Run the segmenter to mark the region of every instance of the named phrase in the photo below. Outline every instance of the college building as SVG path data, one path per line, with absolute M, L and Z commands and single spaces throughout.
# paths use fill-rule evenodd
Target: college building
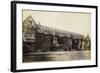
M 36 23 L 32 16 L 28 16 L 23 22 L 23 51 L 24 53 L 33 52 L 49 52 L 64 51 L 80 51 L 84 50 L 84 42 L 83 35 L 80 34 L 67 31 L 53 28 L 41 25 L 40 23 Z

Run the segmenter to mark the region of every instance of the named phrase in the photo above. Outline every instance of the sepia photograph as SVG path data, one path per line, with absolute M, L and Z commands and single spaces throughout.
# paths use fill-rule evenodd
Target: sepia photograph
M 11 4 L 11 71 L 14 72 L 33 71 L 47 70 L 62 69 L 80 68 L 89 67 L 97 67 L 97 15 L 97 6 L 81 5 L 68 4 L 52 3 L 35 2 L 17 1 L 12 1 Z
M 80 12 L 69 12 L 61 11 L 63 12 L 57 11 L 44 11 L 26 10 L 22 10 L 22 14 L 23 22 L 22 20 L 23 36 L 22 38 L 23 42 L 23 63 L 34 62 L 52 61 L 65 61 L 82 60 L 86 60 L 91 59 L 91 15 L 90 13 Z

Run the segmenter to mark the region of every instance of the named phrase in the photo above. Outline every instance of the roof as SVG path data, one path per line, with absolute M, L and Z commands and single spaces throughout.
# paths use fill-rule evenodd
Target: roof
M 34 27 L 38 29 L 36 30 L 40 33 L 49 34 L 61 36 L 70 37 L 81 39 L 82 38 L 82 34 L 76 33 L 71 32 L 63 30 L 53 28 L 41 25 L 39 24 L 41 23 L 37 24 L 36 23 L 32 16 L 29 16 L 24 22 L 31 20 L 33 25 L 33 27 L 32 25 L 31 29 L 34 30 Z M 34 23 L 35 24 L 33 24 L 33 23 Z
M 38 31 L 38 32 L 46 34 L 49 34 L 61 36 L 71 37 L 78 38 L 82 38 L 82 35 L 80 34 L 67 31 L 53 28 L 45 26 L 40 25 Z M 38 25 L 38 24 L 37 23 L 37 25 Z

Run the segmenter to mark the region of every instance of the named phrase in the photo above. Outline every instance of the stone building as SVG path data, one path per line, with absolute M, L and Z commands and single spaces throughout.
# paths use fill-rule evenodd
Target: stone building
M 43 26 L 39 23 L 37 24 L 33 18 L 34 17 L 30 16 L 26 18 L 27 19 L 23 21 L 23 52 L 46 52 L 61 51 L 81 51 L 83 46 L 82 45 L 83 40 L 84 42 L 83 38 L 83 35 L 76 33 L 70 32 L 63 30 L 53 28 L 49 27 Z

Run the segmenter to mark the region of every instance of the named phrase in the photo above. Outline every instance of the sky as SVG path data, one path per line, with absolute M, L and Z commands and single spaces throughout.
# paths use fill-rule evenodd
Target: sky
M 76 12 L 78 13 L 72 12 L 59 12 L 45 11 L 40 11 L 28 10 L 24 10 L 22 11 L 23 13 L 23 22 L 30 14 L 36 22 L 36 23 L 40 23 L 42 25 L 54 28 L 63 30 L 76 33 L 83 34 L 85 36 L 89 35 L 91 38 L 91 14 L 89 13 L 82 13 Z

